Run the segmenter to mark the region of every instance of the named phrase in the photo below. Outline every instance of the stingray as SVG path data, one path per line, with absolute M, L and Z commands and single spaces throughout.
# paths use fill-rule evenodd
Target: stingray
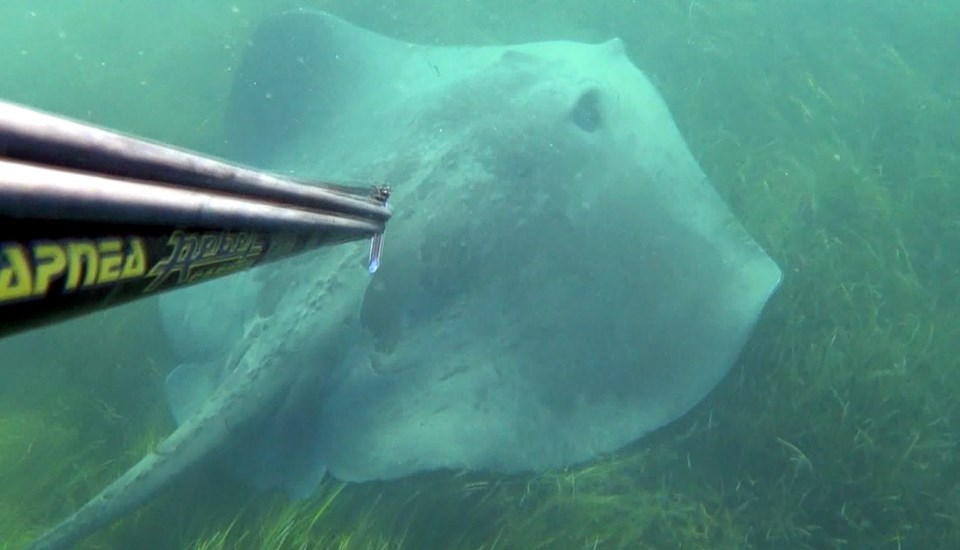
M 227 137 L 238 161 L 295 177 L 393 185 L 393 211 L 380 270 L 372 278 L 363 270 L 364 247 L 348 244 L 163 296 L 160 304 L 166 334 L 183 363 L 168 375 L 165 393 L 179 427 L 153 451 L 32 547 L 57 548 L 69 545 L 143 502 L 194 464 L 208 460 L 263 489 L 281 489 L 296 497 L 308 495 L 325 476 L 351 481 L 391 479 L 440 468 L 511 473 L 545 470 L 580 463 L 620 448 L 688 412 L 726 375 L 781 277 L 778 267 L 748 235 L 713 189 L 684 142 L 661 96 L 628 58 L 620 39 L 592 45 L 561 41 L 504 46 L 440 47 L 404 43 L 357 27 L 324 12 L 296 11 L 270 17 L 254 34 L 237 73 L 227 119 Z

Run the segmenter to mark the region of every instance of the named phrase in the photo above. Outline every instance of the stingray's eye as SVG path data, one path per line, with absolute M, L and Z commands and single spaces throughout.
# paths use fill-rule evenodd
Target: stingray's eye
M 595 88 L 591 88 L 581 94 L 572 108 L 569 115 L 573 123 L 586 132 L 593 132 L 603 126 L 603 120 L 600 108 L 600 92 Z

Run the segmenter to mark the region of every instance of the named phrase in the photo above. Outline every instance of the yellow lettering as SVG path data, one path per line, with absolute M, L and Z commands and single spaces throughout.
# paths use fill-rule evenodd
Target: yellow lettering
M 129 242 L 130 251 L 125 261 L 121 276 L 124 279 L 142 276 L 146 271 L 146 266 L 147 262 L 145 248 L 144 244 L 140 238 L 131 238 Z
M 40 298 L 47 295 L 55 281 L 64 276 L 63 289 L 65 293 L 95 285 L 140 277 L 146 273 L 148 260 L 144 241 L 136 236 L 125 240 L 117 238 L 107 238 L 96 242 L 87 240 L 49 241 L 34 241 L 31 246 L 32 256 L 25 247 L 17 243 L 0 244 L 0 303 L 30 297 Z
M 201 236 L 199 246 L 199 252 L 196 258 L 207 258 L 216 256 L 220 237 L 218 234 L 205 234 Z
M 75 291 L 80 283 L 80 276 L 82 270 L 84 275 L 82 286 L 86 287 L 95 283 L 99 265 L 99 257 L 94 243 L 90 241 L 73 241 L 66 245 L 68 261 L 68 265 L 67 276 L 64 289 L 66 291 Z
M 101 260 L 100 269 L 98 273 L 97 282 L 99 284 L 117 281 L 120 277 L 123 258 L 121 253 L 122 247 L 122 243 L 120 239 L 113 238 L 101 240 L 98 244 Z
M 29 296 L 33 286 L 30 265 L 25 249 L 17 244 L 11 244 L 3 246 L 3 254 L 5 261 L 0 262 L 0 283 L 0 302 L 22 298 Z
M 35 261 L 36 274 L 34 282 L 33 295 L 38 297 L 46 295 L 49 289 L 50 283 L 62 274 L 66 268 L 67 262 L 67 258 L 63 248 L 55 243 L 43 242 L 34 245 L 33 249 Z

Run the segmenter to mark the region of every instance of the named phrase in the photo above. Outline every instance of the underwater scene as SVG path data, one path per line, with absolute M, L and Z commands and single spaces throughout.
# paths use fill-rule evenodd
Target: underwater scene
M 0 5 L 0 99 L 300 180 L 393 187 L 380 270 L 367 273 L 368 242 L 343 244 L 0 339 L 0 549 L 249 549 L 960 548 L 960 32 L 960 3 L 943 0 L 403 0 L 166 0 L 7 0 Z M 0 308 L 17 277 L 10 247 L 0 241 Z

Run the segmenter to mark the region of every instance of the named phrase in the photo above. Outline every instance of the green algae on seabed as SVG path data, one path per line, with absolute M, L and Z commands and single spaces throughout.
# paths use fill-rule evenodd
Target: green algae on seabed
M 366 25 L 421 40 L 508 42 L 552 37 L 621 35 L 638 64 L 655 80 L 705 171 L 749 230 L 785 269 L 784 286 L 768 307 L 738 365 L 713 395 L 683 420 L 615 455 L 568 471 L 505 478 L 481 474 L 435 473 L 389 483 L 345 485 L 329 482 L 310 500 L 290 504 L 280 495 L 261 495 L 203 468 L 139 513 L 88 543 L 88 547 L 221 548 L 831 548 L 960 548 L 960 471 L 957 460 L 960 364 L 960 71 L 952 57 L 960 45 L 952 31 L 960 22 L 960 7 L 943 2 L 789 1 L 514 2 L 487 0 L 464 4 L 416 0 L 405 2 L 318 2 Z M 138 456 L 151 438 L 169 431 L 156 376 L 133 396 L 138 371 L 117 371 L 111 364 L 134 359 L 135 350 L 95 337 L 87 356 L 58 355 L 86 368 L 74 384 L 50 350 L 29 367 L 49 385 L 34 381 L 26 391 L 44 405 L 3 397 L 0 430 L 0 531 L 12 549 L 91 495 Z M 201 105 L 194 97 L 194 109 L 147 121 L 123 120 L 124 127 L 186 139 Z M 124 102 L 148 112 L 149 98 L 130 96 Z M 205 116 L 218 117 L 222 106 L 212 101 Z M 249 15 L 253 1 L 230 5 Z M 86 87 L 104 94 L 108 85 L 98 81 Z M 239 41 L 246 24 L 237 23 L 231 35 Z M 134 329 L 119 327 L 121 342 Z M 215 140 L 198 146 L 216 151 Z

